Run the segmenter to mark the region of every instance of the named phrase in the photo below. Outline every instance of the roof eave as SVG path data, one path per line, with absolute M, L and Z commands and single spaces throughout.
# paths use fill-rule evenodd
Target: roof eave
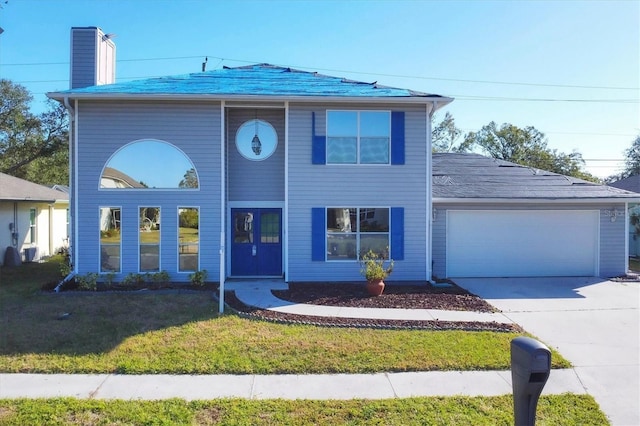
M 436 95 L 416 96 L 342 96 L 266 95 L 245 95 L 223 94 L 177 94 L 165 93 L 159 94 L 137 93 L 77 93 L 49 92 L 45 96 L 58 101 L 63 101 L 64 99 L 77 100 L 160 100 L 187 101 L 230 101 L 245 100 L 249 101 L 314 102 L 361 102 L 365 101 L 369 103 L 401 103 L 430 104 L 436 102 L 439 108 L 452 102 L 453 98 Z
M 613 197 L 573 198 L 456 198 L 434 197 L 432 201 L 435 204 L 485 204 L 530 204 L 535 203 L 558 204 L 582 204 L 605 203 L 640 203 L 640 197 L 617 197 Z
M 44 198 L 22 197 L 0 197 L 0 201 L 19 202 L 25 202 L 48 203 L 69 203 L 69 199 L 54 199 L 50 198 L 42 199 Z

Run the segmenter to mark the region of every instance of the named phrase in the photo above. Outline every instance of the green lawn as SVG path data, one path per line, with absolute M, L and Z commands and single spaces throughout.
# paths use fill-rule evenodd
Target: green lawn
M 231 314 L 216 315 L 217 304 L 209 294 L 42 294 L 40 286 L 58 275 L 58 262 L 26 264 L 18 268 L 0 270 L 0 372 L 81 373 L 156 373 L 193 374 L 356 373 L 398 371 L 509 369 L 509 344 L 516 334 L 486 332 L 350 329 L 278 324 L 244 319 Z M 513 423 L 511 395 L 498 397 L 405 398 L 376 401 L 307 401 L 221 399 L 209 401 L 125 401 L 79 400 L 70 398 L 0 400 L 0 425 L 29 424 L 83 425 L 88 424 L 162 424 L 305 425 L 310 424 L 337 425 L 375 424 L 394 425 L 509 425 Z M 608 421 L 590 396 L 566 394 L 541 397 L 537 425 L 604 425 Z M 554 351 L 553 367 L 566 367 L 570 364 Z M 67 319 L 58 319 L 62 313 L 70 313 Z
M 509 346 L 516 333 L 333 328 L 299 325 L 284 325 L 244 319 L 232 314 L 218 316 L 217 305 L 210 293 L 188 294 L 134 294 L 128 293 L 42 294 L 39 286 L 58 273 L 57 262 L 44 264 L 27 264 L 15 269 L 3 268 L 0 289 L 1 316 L 0 321 L 0 372 L 81 373 L 108 373 L 113 372 L 133 374 L 156 373 L 199 374 L 346 373 L 362 373 L 388 371 L 473 370 L 509 369 Z M 569 363 L 555 352 L 552 357 L 554 368 L 568 367 Z M 57 319 L 64 313 L 70 313 L 66 320 Z
M 629 269 L 632 271 L 636 272 L 640 272 L 640 259 L 636 258 L 631 258 L 630 256 L 629 261 Z

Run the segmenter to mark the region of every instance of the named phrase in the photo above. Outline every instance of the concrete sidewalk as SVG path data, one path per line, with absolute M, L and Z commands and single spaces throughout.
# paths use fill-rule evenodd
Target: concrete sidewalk
M 85 375 L 43 374 L 0 374 L 0 398 L 40 398 L 69 397 L 89 399 L 158 400 L 174 398 L 189 400 L 205 400 L 219 398 L 273 399 L 381 399 L 423 396 L 494 396 L 512 393 L 510 371 L 455 371 L 447 372 L 428 372 L 316 375 L 113 375 L 107 374 Z M 573 369 L 552 370 L 543 394 L 559 394 L 567 392 L 585 394 L 585 390 Z

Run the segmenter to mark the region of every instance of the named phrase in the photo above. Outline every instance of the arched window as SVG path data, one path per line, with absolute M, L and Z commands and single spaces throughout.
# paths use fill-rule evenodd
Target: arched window
M 116 151 L 107 162 L 102 172 L 100 183 L 100 189 L 195 189 L 200 188 L 196 169 L 192 162 L 180 149 L 169 143 L 156 140 L 139 140 L 130 143 Z

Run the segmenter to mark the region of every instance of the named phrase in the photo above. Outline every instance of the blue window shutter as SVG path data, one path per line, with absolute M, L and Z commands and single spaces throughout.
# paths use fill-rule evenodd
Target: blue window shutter
M 325 246 L 326 242 L 325 235 L 325 208 L 312 208 L 312 261 L 325 261 L 325 256 L 326 250 Z
M 391 111 L 391 164 L 396 165 L 405 165 L 405 112 L 401 111 Z
M 391 258 L 395 260 L 404 260 L 404 208 L 400 207 L 391 207 Z
M 326 136 L 316 135 L 315 118 L 315 112 L 312 112 L 312 164 L 326 164 Z

